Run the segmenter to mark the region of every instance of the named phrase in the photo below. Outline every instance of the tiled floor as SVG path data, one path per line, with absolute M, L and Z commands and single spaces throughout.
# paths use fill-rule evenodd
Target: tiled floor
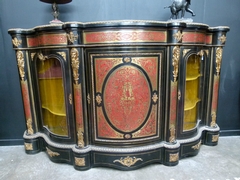
M 59 180 L 115 180 L 240 180 L 240 136 L 230 136 L 228 137 L 220 137 L 218 146 L 213 147 L 202 145 L 199 153 L 197 156 L 180 160 L 179 165 L 172 167 L 170 167 L 159 164 L 155 164 L 133 171 L 123 171 L 107 168 L 95 168 L 85 171 L 77 171 L 71 165 L 54 163 L 49 160 L 45 152 L 42 152 L 35 155 L 29 155 L 25 154 L 23 146 L 0 146 L 0 179 L 3 180 Z

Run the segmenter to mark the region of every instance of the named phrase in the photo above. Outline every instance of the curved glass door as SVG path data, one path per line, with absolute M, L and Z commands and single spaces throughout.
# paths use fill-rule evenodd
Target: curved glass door
M 49 58 L 51 59 L 43 60 L 38 60 L 37 63 L 37 67 L 39 87 L 41 104 L 42 116 L 43 120 L 43 124 L 48 130 L 54 134 L 62 136 L 67 136 L 68 134 L 65 103 L 64 98 L 64 87 L 62 70 L 60 62 L 57 59 L 53 58 Z
M 184 111 L 183 131 L 184 130 L 185 131 L 193 129 L 197 124 L 199 107 L 199 104 L 201 100 L 199 95 L 200 83 L 202 76 L 200 67 L 201 61 L 200 56 L 195 55 L 191 55 L 188 59 L 187 61 L 186 70 L 185 89 Z

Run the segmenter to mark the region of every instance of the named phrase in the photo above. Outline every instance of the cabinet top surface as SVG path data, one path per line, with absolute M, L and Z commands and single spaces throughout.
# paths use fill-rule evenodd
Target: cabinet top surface
M 224 26 L 210 27 L 206 24 L 200 23 L 190 22 L 186 22 L 179 20 L 180 21 L 175 20 L 169 21 L 162 21 L 142 20 L 114 20 L 112 21 L 106 21 L 86 22 L 75 22 L 77 21 L 71 22 L 67 22 L 60 24 L 50 24 L 42 25 L 27 29 L 17 28 L 9 29 L 8 32 L 10 33 L 14 32 L 15 34 L 16 32 L 23 33 L 29 33 L 41 30 L 57 30 L 67 28 L 88 28 L 109 27 L 149 27 L 168 28 L 174 27 L 179 28 L 188 28 L 193 29 L 191 28 L 198 29 L 207 29 L 211 31 L 221 30 L 228 31 L 229 27 L 228 26 Z

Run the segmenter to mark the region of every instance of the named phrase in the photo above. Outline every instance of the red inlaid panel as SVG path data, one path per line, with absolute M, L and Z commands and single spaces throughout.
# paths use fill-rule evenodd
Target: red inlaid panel
M 30 47 L 35 47 L 39 45 L 38 40 L 38 38 L 37 37 L 33 37 L 31 38 L 27 38 L 27 46 Z
M 29 94 L 28 88 L 27 81 L 21 81 L 22 96 L 23 98 L 24 108 L 26 120 L 31 119 L 32 119 L 31 109 L 30 105 Z
M 101 108 L 98 108 L 98 137 L 105 138 L 118 138 L 122 139 L 123 138 L 123 134 L 121 134 L 115 131 L 109 124 L 106 120 L 104 116 Z
M 147 116 L 149 109 L 151 101 L 151 94 L 149 85 L 144 75 L 140 70 L 135 67 L 131 66 L 122 66 L 114 71 L 109 78 L 106 84 L 104 94 L 104 103 L 107 116 L 113 126 L 117 129 L 124 132 L 130 132 L 136 130 L 143 123 Z
M 122 42 L 166 42 L 166 32 L 162 31 L 153 31 L 133 30 L 123 30 L 121 31 L 106 31 L 100 32 L 102 31 L 96 32 L 85 32 L 84 35 L 84 42 L 85 44 L 98 43 L 103 43 Z
M 177 82 L 171 82 L 171 94 L 170 109 L 170 124 L 175 124 L 177 115 L 176 111 L 177 105 L 178 94 L 177 89 Z
M 67 38 L 66 34 L 48 34 L 46 35 L 42 35 L 38 37 L 39 43 L 39 45 L 54 45 L 65 44 L 63 45 L 67 44 Z
M 66 34 L 43 34 L 45 35 L 40 35 L 37 37 L 31 38 L 27 38 L 27 41 L 28 47 L 31 47 L 43 45 L 67 45 L 67 38 Z
M 156 135 L 157 133 L 157 105 L 155 105 L 151 108 L 153 108 L 148 120 L 144 126 L 144 127 L 140 129 L 140 130 L 135 133 L 133 133 L 133 137 L 144 137 Z
M 77 128 L 83 128 L 83 114 L 82 110 L 83 112 L 82 107 L 82 95 L 81 86 L 80 84 L 76 85 L 74 83 L 74 98 L 75 108 L 76 120 Z
M 146 72 L 148 76 L 150 79 L 153 89 L 155 90 L 157 89 L 158 75 L 158 57 L 156 56 L 152 57 L 137 57 L 132 58 L 132 63 L 134 63 L 138 65 L 143 68 Z
M 214 79 L 213 91 L 212 104 L 212 111 L 216 112 L 218 103 L 218 99 L 219 85 L 219 77 L 217 76 L 215 76 Z
M 117 58 L 112 54 L 96 54 L 91 56 L 92 63 L 94 64 L 94 71 L 95 93 L 100 93 L 102 99 L 100 106 L 96 106 L 95 135 L 96 140 L 102 141 L 110 141 L 122 139 L 147 138 L 155 138 L 159 136 L 159 132 L 157 130 L 157 126 L 159 125 L 158 118 L 158 104 L 152 104 L 152 91 L 159 92 L 159 70 L 160 54 L 157 53 L 151 56 L 147 53 L 139 53 L 139 57 L 135 54 L 126 54 L 122 57 L 120 57 L 116 54 Z M 125 63 L 125 57 L 132 60 Z
M 206 35 L 204 33 L 190 32 L 184 32 L 183 35 L 182 42 L 185 43 L 205 43 L 206 39 Z
M 207 35 L 206 38 L 206 44 L 212 44 L 212 35 L 210 34 L 211 35 Z
M 107 74 L 112 68 L 121 63 L 122 63 L 122 58 L 98 58 L 97 57 L 95 66 L 96 78 L 96 91 L 99 92 L 100 92 L 103 84 L 103 82 Z

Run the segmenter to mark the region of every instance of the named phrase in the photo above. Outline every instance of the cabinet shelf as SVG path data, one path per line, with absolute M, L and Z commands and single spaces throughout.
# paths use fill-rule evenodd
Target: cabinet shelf
M 42 106 L 42 108 L 47 110 L 54 115 L 61 116 L 66 116 L 66 113 L 61 111 L 62 110 L 58 111 L 51 110 L 51 108 L 44 106 Z
M 195 122 L 193 123 L 184 123 L 184 129 L 188 129 L 188 130 L 192 129 L 196 127 L 196 123 Z
M 186 81 L 190 81 L 195 80 L 202 76 L 201 74 L 196 74 L 198 75 L 187 75 L 186 80 Z
M 192 100 L 185 100 L 184 111 L 187 111 L 192 109 L 196 107 L 197 103 L 201 101 L 201 99 L 196 98 Z

